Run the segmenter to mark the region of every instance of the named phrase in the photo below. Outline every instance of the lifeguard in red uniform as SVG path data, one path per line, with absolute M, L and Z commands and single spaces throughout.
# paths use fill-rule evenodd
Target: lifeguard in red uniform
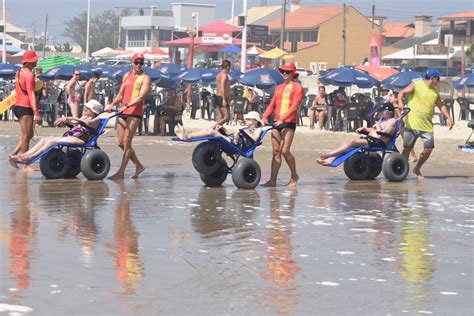
M 296 66 L 292 63 L 288 63 L 278 69 L 283 74 L 285 82 L 276 87 L 274 95 L 263 116 L 263 121 L 265 124 L 273 113 L 276 127 L 272 130 L 272 143 L 273 153 L 271 169 L 271 177 L 269 181 L 264 184 L 264 186 L 276 187 L 276 182 L 281 163 L 281 157 L 282 155 L 290 168 L 291 176 L 290 180 L 287 184 L 289 188 L 295 188 L 299 177 L 296 170 L 296 164 L 295 159 L 290 150 L 296 128 L 297 116 L 297 112 L 304 96 L 303 88 L 301 84 L 295 81 L 299 74 L 296 71 Z
M 132 141 L 144 113 L 144 101 L 151 87 L 151 79 L 142 69 L 144 62 L 144 55 L 136 53 L 132 57 L 133 69 L 124 76 L 121 87 L 113 102 L 106 107 L 106 111 L 111 111 L 117 104 L 121 104 L 120 110 L 123 113 L 118 117 L 117 132 L 117 139 L 119 147 L 124 151 L 120 168 L 110 179 L 115 180 L 124 178 L 125 169 L 130 159 L 135 165 L 136 169 L 132 178 L 138 178 L 139 174 L 143 172 L 145 168 L 138 158 L 132 146 Z

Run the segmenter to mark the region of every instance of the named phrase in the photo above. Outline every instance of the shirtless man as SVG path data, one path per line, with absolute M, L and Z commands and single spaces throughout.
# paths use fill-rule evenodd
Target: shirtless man
M 353 147 L 360 147 L 365 146 L 381 148 L 386 148 L 396 128 L 396 120 L 394 117 L 394 106 L 390 103 L 386 103 L 382 105 L 382 118 L 377 122 L 376 122 L 372 128 L 362 127 L 357 129 L 357 133 L 367 134 L 367 136 L 359 137 L 353 139 L 349 141 L 344 142 L 340 147 L 333 151 L 325 153 L 320 153 L 320 159 L 316 159 L 318 164 L 326 166 L 330 166 L 336 157 Z
M 220 73 L 216 76 L 216 80 L 217 90 L 215 98 L 215 103 L 218 113 L 218 121 L 214 124 L 213 128 L 221 126 L 228 122 L 230 117 L 229 112 L 229 105 L 228 98 L 230 91 L 229 73 L 231 64 L 229 60 L 224 60 L 222 64 L 222 69 Z
M 113 102 L 106 107 L 106 111 L 112 111 L 117 104 L 121 104 L 120 110 L 124 112 L 118 116 L 117 135 L 118 146 L 124 151 L 120 168 L 110 179 L 113 180 L 123 179 L 125 170 L 129 160 L 135 164 L 136 170 L 132 178 L 138 178 L 139 174 L 143 172 L 145 168 L 139 160 L 132 146 L 132 141 L 144 113 L 144 101 L 151 87 L 151 79 L 142 69 L 144 62 L 144 55 L 136 53 L 132 57 L 133 69 L 128 73 L 124 77 L 119 91 Z
M 91 100 L 96 99 L 96 96 L 95 85 L 98 81 L 100 78 L 100 74 L 97 72 L 93 72 L 91 79 L 87 81 L 86 85 L 85 83 L 84 99 L 84 103 L 86 103 Z

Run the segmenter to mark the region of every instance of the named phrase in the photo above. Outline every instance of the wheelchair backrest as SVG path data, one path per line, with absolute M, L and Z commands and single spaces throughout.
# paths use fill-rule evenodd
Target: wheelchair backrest
M 242 129 L 240 130 L 240 134 L 241 134 L 244 140 L 244 145 L 242 149 L 242 150 L 245 154 L 246 158 L 252 156 L 256 148 L 257 147 L 261 145 L 263 140 L 265 136 L 268 132 L 269 131 L 273 129 L 273 127 L 271 128 L 263 129 L 260 135 L 256 141 L 255 141 Z
M 110 118 L 102 118 L 100 121 L 99 127 L 97 129 L 94 134 L 93 134 L 85 145 L 85 147 L 96 147 L 97 145 L 97 141 L 99 137 L 99 136 L 103 134 L 108 122 Z
M 387 145 L 387 149 L 389 150 L 393 150 L 398 151 L 395 144 L 396 140 L 400 134 L 400 128 L 404 118 L 410 111 L 410 109 L 408 108 L 404 108 L 402 112 L 402 113 L 401 117 L 397 119 L 396 123 L 396 127 L 394 132 L 388 144 Z

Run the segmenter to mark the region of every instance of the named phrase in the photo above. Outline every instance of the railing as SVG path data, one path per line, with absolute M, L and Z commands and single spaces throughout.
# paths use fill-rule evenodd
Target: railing
M 134 48 L 141 47 L 139 48 L 146 47 L 151 47 L 151 42 L 152 41 L 148 40 L 131 41 L 130 40 L 126 42 L 126 47 L 129 48 Z

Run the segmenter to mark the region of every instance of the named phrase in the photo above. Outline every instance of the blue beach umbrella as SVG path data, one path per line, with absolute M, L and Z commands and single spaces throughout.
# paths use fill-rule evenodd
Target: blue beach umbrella
M 102 78 L 113 79 L 115 74 L 123 69 L 122 68 L 122 67 L 113 66 L 105 65 L 101 65 L 91 70 L 92 72 L 96 72 L 96 71 L 100 72 Z
M 11 64 L 0 64 L 0 78 L 5 79 L 13 79 L 16 73 L 20 68 L 21 67 Z
M 170 76 L 159 71 L 158 70 L 147 67 L 142 67 L 142 69 L 145 73 L 149 75 L 153 83 L 158 85 L 160 87 L 168 88 L 173 87 L 177 85 L 177 81 L 172 79 Z M 117 72 L 112 75 L 116 80 L 121 81 L 122 81 L 124 76 L 129 72 L 132 70 L 132 66 L 127 66 L 122 68 Z
M 365 72 L 361 70 L 354 68 L 345 67 L 341 67 L 336 69 L 325 75 L 320 78 L 320 81 L 325 85 L 329 85 L 347 87 L 354 85 L 358 86 L 360 88 L 370 88 L 377 85 L 378 81 Z
M 175 79 L 180 80 L 182 80 L 184 83 L 189 84 L 193 84 L 202 83 L 206 85 L 208 85 L 215 81 L 216 75 L 217 75 L 217 71 L 213 69 L 205 68 L 193 68 L 186 71 L 180 75 Z
M 389 77 L 382 81 L 382 85 L 387 88 L 389 89 L 396 90 L 401 90 L 408 86 L 414 80 L 424 79 L 424 75 L 420 72 L 414 71 L 409 71 L 407 72 L 401 72 L 393 75 Z
M 271 89 L 284 82 L 284 78 L 279 71 L 273 69 L 263 68 L 259 68 L 257 69 L 251 70 L 244 74 L 240 76 L 239 82 L 244 85 L 250 86 L 254 86 L 260 89 Z
M 237 53 L 241 52 L 241 48 L 237 46 L 233 45 L 228 45 L 230 46 L 227 46 L 218 50 L 218 52 L 223 53 Z
M 470 74 L 465 75 L 459 79 L 454 82 L 454 86 L 456 90 L 462 90 L 467 87 L 474 87 L 474 73 L 470 73 Z
M 176 77 L 180 75 L 182 73 L 187 70 L 186 66 L 182 64 L 166 63 L 162 63 L 154 70 L 157 70 L 161 72 L 169 75 L 172 77 Z

